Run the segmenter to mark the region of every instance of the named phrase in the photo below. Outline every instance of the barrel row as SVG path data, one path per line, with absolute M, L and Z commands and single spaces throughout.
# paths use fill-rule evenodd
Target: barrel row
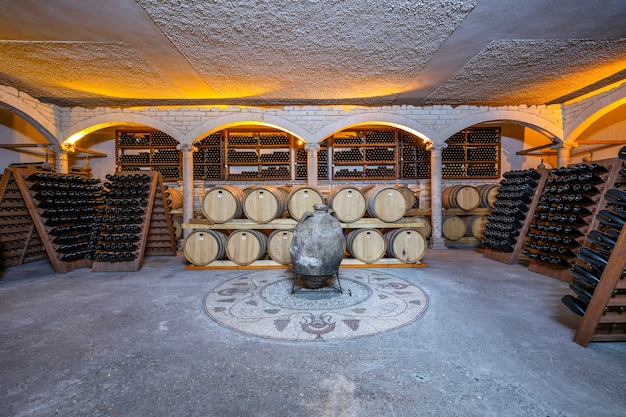
M 477 187 L 466 185 L 457 185 L 449 187 L 443 190 L 442 195 L 442 206 L 446 209 L 461 209 L 467 211 L 471 211 L 479 207 L 484 208 L 491 208 L 496 200 L 496 196 L 498 192 L 499 184 L 485 184 Z
M 214 230 L 194 230 L 185 240 L 183 250 L 185 257 L 190 264 L 202 266 L 207 265 L 214 261 L 227 258 L 237 265 L 249 265 L 257 260 L 265 258 L 266 254 L 273 260 L 282 265 L 291 265 L 291 258 L 289 250 L 293 236 L 293 230 L 273 230 L 268 236 L 261 231 L 248 229 L 240 229 L 232 232 L 228 235 L 222 232 Z M 426 248 L 426 240 L 416 228 L 400 228 L 389 231 L 383 234 L 379 229 L 354 229 L 346 234 L 346 249 L 349 255 L 365 263 L 375 263 L 386 255 L 399 260 L 404 263 L 416 263 L 424 256 Z
M 367 214 L 386 222 L 395 222 L 401 219 L 415 204 L 415 193 L 407 187 L 382 185 L 357 188 L 346 184 L 332 189 L 326 198 L 316 187 L 302 186 L 291 189 L 287 187 L 277 187 L 265 185 L 242 189 L 229 185 L 220 185 L 209 190 L 205 195 L 202 202 L 202 211 L 205 217 L 215 223 L 222 223 L 245 217 L 257 223 L 267 223 L 286 214 L 296 220 L 300 219 L 305 212 L 312 211 L 315 204 L 326 203 L 333 211 L 339 221 L 349 223 L 357 221 Z

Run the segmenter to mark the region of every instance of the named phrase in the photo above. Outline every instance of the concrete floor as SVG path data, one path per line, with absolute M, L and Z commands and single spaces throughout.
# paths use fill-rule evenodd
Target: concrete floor
M 0 416 L 338 416 L 464 416 L 622 416 L 626 414 L 626 343 L 594 343 L 585 349 L 571 341 L 578 319 L 560 303 L 561 296 L 570 292 L 564 282 L 529 272 L 523 264 L 507 265 L 484 258 L 475 248 L 426 252 L 428 268 L 385 270 L 419 285 L 429 295 L 430 306 L 421 319 L 396 331 L 365 338 L 338 342 L 284 342 L 243 335 L 214 323 L 203 311 L 203 296 L 216 285 L 241 273 L 237 271 L 186 271 L 182 257 L 148 257 L 138 273 L 92 273 L 87 269 L 56 275 L 46 260 L 4 270 L 0 284 Z

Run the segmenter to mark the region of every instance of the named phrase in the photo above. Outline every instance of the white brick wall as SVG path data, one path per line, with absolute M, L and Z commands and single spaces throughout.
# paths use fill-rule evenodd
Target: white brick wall
M 478 123 L 494 120 L 506 120 L 520 123 L 547 132 L 561 141 L 568 134 L 576 133 L 576 129 L 603 114 L 603 109 L 612 108 L 626 99 L 626 84 L 600 94 L 568 105 L 532 106 L 507 106 L 491 107 L 466 105 L 454 107 L 446 105 L 424 106 L 343 107 L 291 106 L 270 109 L 230 106 L 191 107 L 187 106 L 162 108 L 152 107 L 122 109 L 101 107 L 91 109 L 78 107 L 64 108 L 40 102 L 27 94 L 10 87 L 0 86 L 0 103 L 19 114 L 27 115 L 38 130 L 47 132 L 47 136 L 61 142 L 73 134 L 83 130 L 117 122 L 121 123 L 128 122 L 141 123 L 167 132 L 182 143 L 190 143 L 202 137 L 210 130 L 218 130 L 225 125 L 252 121 L 267 123 L 290 132 L 309 142 L 316 142 L 333 133 L 352 125 L 376 122 L 392 124 L 419 133 L 435 142 L 441 142 L 460 130 Z

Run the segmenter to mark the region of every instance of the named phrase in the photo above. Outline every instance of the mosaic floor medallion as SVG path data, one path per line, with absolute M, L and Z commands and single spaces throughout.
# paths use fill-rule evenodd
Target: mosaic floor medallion
M 342 292 L 335 291 L 329 287 L 319 290 L 302 290 L 292 294 L 293 282 L 293 272 L 288 270 L 253 271 L 222 283 L 207 294 L 204 300 L 205 311 L 212 319 L 225 326 L 244 333 L 260 337 L 296 341 L 315 341 L 348 339 L 369 336 L 393 330 L 413 322 L 421 316 L 427 308 L 428 298 L 421 288 L 405 280 L 378 271 L 363 269 L 340 270 L 339 281 Z

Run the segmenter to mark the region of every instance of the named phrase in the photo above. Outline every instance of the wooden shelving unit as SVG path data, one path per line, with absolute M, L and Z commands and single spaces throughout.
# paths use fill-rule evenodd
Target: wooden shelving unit
M 256 130 L 243 130 L 239 131 L 231 130 L 226 131 L 225 158 L 226 168 L 225 179 L 229 181 L 290 181 L 295 179 L 294 166 L 295 155 L 292 155 L 292 151 L 295 147 L 293 136 L 277 131 Z
M 209 180 L 218 181 L 224 179 L 223 165 L 224 159 L 224 143 L 223 132 L 217 132 L 207 136 L 194 144 L 198 150 L 193 153 L 193 174 L 194 180 Z
M 182 176 L 181 166 L 182 162 L 181 157 L 181 152 L 176 148 L 178 143 L 175 139 L 161 131 L 146 129 L 125 129 L 116 131 L 116 155 L 117 171 L 125 172 L 130 171 L 149 171 L 160 172 L 165 181 L 176 181 L 181 180 Z
M 399 153 L 399 174 L 402 179 L 429 179 L 431 176 L 431 160 L 430 151 L 426 149 L 426 146 L 420 138 L 405 132 L 400 132 L 398 155 Z
M 469 128 L 455 134 L 446 141 L 449 146 L 442 151 L 442 175 L 444 179 L 467 178 L 500 178 L 501 133 L 499 128 Z

